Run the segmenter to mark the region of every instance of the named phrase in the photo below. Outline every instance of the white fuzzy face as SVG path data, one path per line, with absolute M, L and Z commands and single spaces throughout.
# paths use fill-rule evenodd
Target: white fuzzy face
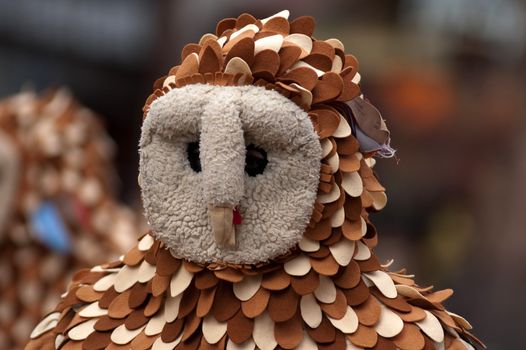
M 171 91 L 154 102 L 143 125 L 140 147 L 140 183 L 146 215 L 157 237 L 167 244 L 176 256 L 200 263 L 223 262 L 252 264 L 266 261 L 286 253 L 298 243 L 310 219 L 318 187 L 321 155 L 319 139 L 307 114 L 292 102 L 277 92 L 254 86 L 230 87 L 203 85 L 189 85 Z M 235 245 L 221 244 L 214 235 L 217 230 L 217 212 L 231 211 L 234 207 L 242 215 L 242 223 L 235 225 Z M 233 220 L 227 216 L 221 216 L 220 220 Z

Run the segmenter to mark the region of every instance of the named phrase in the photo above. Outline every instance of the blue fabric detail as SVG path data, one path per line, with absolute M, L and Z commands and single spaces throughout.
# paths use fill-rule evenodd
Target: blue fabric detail
M 31 223 L 33 230 L 39 240 L 49 248 L 60 253 L 65 254 L 69 253 L 71 250 L 71 242 L 70 235 L 64 223 L 56 206 L 52 202 L 46 201 L 41 203 L 37 210 L 32 214 Z

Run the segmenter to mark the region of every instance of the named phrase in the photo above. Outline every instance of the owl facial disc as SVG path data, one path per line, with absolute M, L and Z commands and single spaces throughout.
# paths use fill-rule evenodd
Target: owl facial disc
M 143 124 L 140 146 L 140 183 L 146 215 L 156 236 L 166 244 L 176 256 L 200 263 L 223 262 L 241 264 L 252 264 L 266 262 L 290 251 L 300 240 L 310 219 L 317 194 L 322 153 L 319 139 L 306 112 L 278 92 L 255 86 L 219 86 L 197 84 L 175 89 L 154 101 Z

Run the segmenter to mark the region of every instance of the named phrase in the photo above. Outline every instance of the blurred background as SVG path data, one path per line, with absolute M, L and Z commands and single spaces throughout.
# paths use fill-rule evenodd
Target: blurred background
M 421 284 L 432 283 L 438 287 L 452 287 L 457 292 L 447 306 L 471 320 L 477 334 L 493 349 L 526 348 L 523 334 L 526 322 L 526 130 L 526 2 L 519 0 L 330 0 L 251 1 L 231 0 L 153 1 L 141 0 L 0 0 L 0 98 L 27 89 L 41 90 L 55 86 L 67 86 L 82 103 L 100 114 L 118 146 L 117 165 L 122 182 L 119 191 L 122 199 L 130 205 L 138 205 L 137 171 L 138 165 L 137 147 L 142 117 L 142 107 L 154 81 L 179 62 L 180 49 L 188 42 L 197 42 L 203 33 L 214 31 L 217 20 L 249 12 L 261 19 L 286 8 L 291 10 L 291 18 L 313 14 L 317 20 L 316 37 L 323 38 L 338 37 L 361 62 L 363 92 L 382 112 L 392 133 L 392 145 L 398 150 L 396 159 L 378 161 L 377 171 L 388 192 L 390 203 L 382 213 L 373 217 L 381 234 L 379 252 L 382 259 L 395 258 L 395 267 L 407 266 L 409 271 L 416 273 Z

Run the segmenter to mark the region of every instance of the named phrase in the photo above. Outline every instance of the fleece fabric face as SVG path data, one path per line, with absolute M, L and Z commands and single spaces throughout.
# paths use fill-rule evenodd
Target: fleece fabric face
M 319 181 L 321 150 L 319 139 L 307 114 L 295 104 L 277 92 L 254 86 L 214 86 L 197 84 L 174 89 L 154 102 L 143 124 L 140 146 L 140 183 L 146 215 L 156 236 L 168 246 L 176 256 L 200 263 L 223 262 L 246 264 L 265 262 L 290 251 L 300 240 L 312 213 Z M 218 246 L 214 239 L 208 211 L 210 206 L 237 207 L 243 218 L 242 224 L 236 226 L 236 245 L 232 247 Z M 266 152 L 268 163 L 261 174 L 250 176 L 244 171 L 247 145 L 253 145 Z M 201 171 L 192 170 L 188 156 L 188 144 L 198 142 Z

